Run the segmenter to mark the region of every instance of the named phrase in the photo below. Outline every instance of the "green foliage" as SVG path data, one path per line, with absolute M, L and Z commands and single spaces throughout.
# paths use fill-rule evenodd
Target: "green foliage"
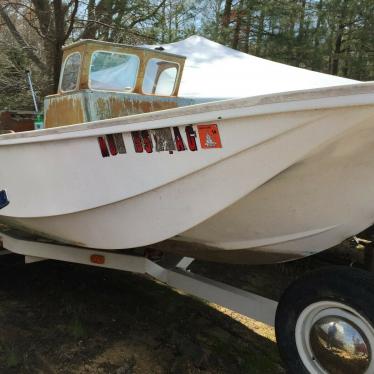
M 239 0 L 232 5 L 230 15 L 230 22 L 226 29 L 223 26 L 223 12 L 228 0 L 216 10 L 216 16 L 205 20 L 203 26 L 203 34 L 215 40 L 219 40 L 219 34 L 228 34 L 228 38 L 221 38 L 227 45 L 269 59 L 301 67 L 360 80 L 374 80 L 374 2 L 370 0 L 272 0 L 265 1 L 257 0 Z M 218 4 L 214 0 L 207 3 Z M 217 28 L 217 18 L 221 23 Z

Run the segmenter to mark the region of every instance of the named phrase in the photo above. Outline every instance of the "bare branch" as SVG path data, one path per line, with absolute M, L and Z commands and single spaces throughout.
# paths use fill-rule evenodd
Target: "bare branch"
M 8 28 L 11 33 L 20 46 L 24 49 L 27 55 L 37 66 L 40 70 L 45 70 L 48 68 L 33 51 L 32 49 L 26 42 L 18 31 L 4 8 L 0 6 L 0 16 L 2 17 Z
M 76 15 L 78 10 L 79 0 L 74 0 L 74 7 L 70 17 L 70 21 L 68 29 L 64 37 L 63 41 L 65 44 L 65 42 L 69 37 L 72 32 L 74 25 Z
M 78 21 L 84 23 L 92 23 L 96 24 L 112 29 L 118 30 L 125 31 L 133 35 L 141 37 L 147 39 L 152 40 L 156 40 L 156 38 L 146 35 L 145 35 L 129 29 L 126 27 L 122 27 L 110 25 L 101 21 L 93 20 L 75 19 Z M 76 27 L 74 28 L 78 28 L 80 27 Z
M 144 21 L 148 20 L 148 19 L 153 17 L 165 3 L 166 1 L 167 0 L 162 0 L 158 6 L 150 13 L 139 18 L 130 23 L 129 28 L 131 28 L 135 26 L 137 24 Z
M 13 8 L 16 13 L 21 16 L 26 23 L 37 33 L 37 35 L 43 39 L 46 39 L 51 42 L 53 41 L 51 38 L 41 33 L 41 31 L 38 27 L 33 24 L 33 20 L 29 19 L 21 12 L 20 12 L 18 8 Z

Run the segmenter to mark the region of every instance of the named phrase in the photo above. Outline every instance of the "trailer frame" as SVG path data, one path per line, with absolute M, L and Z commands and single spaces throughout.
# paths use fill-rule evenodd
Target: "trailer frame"
M 187 268 L 195 259 L 187 257 L 180 258 L 178 262 L 171 267 L 165 267 L 143 256 L 117 252 L 106 251 L 32 240 L 22 238 L 6 233 L 0 232 L 0 236 L 6 253 L 13 253 L 24 256 L 26 264 L 46 260 L 54 260 L 87 265 L 147 275 L 167 285 L 202 299 L 222 306 L 269 325 L 274 326 L 278 302 L 211 279 L 193 273 Z

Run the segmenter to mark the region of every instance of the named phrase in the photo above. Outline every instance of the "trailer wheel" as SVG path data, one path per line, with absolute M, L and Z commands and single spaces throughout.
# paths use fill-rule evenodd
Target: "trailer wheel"
M 290 374 L 315 374 L 329 373 L 350 374 L 374 374 L 374 276 L 370 273 L 362 270 L 346 267 L 326 267 L 310 273 L 293 283 L 285 292 L 278 306 L 275 323 L 276 335 L 280 354 Z

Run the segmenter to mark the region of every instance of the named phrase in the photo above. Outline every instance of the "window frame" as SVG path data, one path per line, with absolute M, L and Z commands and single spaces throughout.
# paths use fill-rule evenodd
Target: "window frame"
M 141 89 L 142 94 L 152 96 L 171 97 L 175 96 L 175 92 L 177 88 L 177 83 L 179 79 L 180 73 L 180 63 L 176 62 L 177 61 L 172 61 L 157 57 L 152 57 L 147 60 L 144 70 L 144 74 L 142 82 Z M 147 68 L 149 63 L 152 60 L 158 60 L 177 65 L 177 71 L 172 92 L 170 95 L 162 95 L 154 93 L 145 93 L 143 90 L 143 85 L 145 80 Z
M 139 75 L 140 65 L 141 61 L 139 56 L 136 54 L 129 53 L 104 50 L 94 50 L 91 54 L 90 58 L 90 62 L 88 72 L 88 88 L 91 90 L 95 91 L 114 92 L 129 93 L 133 93 L 136 88 Z M 134 85 L 132 89 L 127 91 L 127 90 L 122 89 L 122 90 L 98 88 L 92 88 L 91 85 L 91 69 L 93 58 L 95 53 L 99 53 L 116 54 L 120 55 L 133 56 L 137 58 L 138 63 L 136 72 L 135 76 Z
M 64 93 L 76 91 L 80 87 L 81 75 L 82 65 L 82 61 L 83 61 L 81 52 L 77 51 L 76 51 L 67 55 L 64 61 L 61 71 L 59 83 L 59 90 Z M 67 61 L 74 55 L 75 54 L 79 55 L 80 59 L 80 63 L 79 66 L 77 79 L 75 88 L 70 90 L 63 90 L 62 88 L 63 76 L 64 74 Z

